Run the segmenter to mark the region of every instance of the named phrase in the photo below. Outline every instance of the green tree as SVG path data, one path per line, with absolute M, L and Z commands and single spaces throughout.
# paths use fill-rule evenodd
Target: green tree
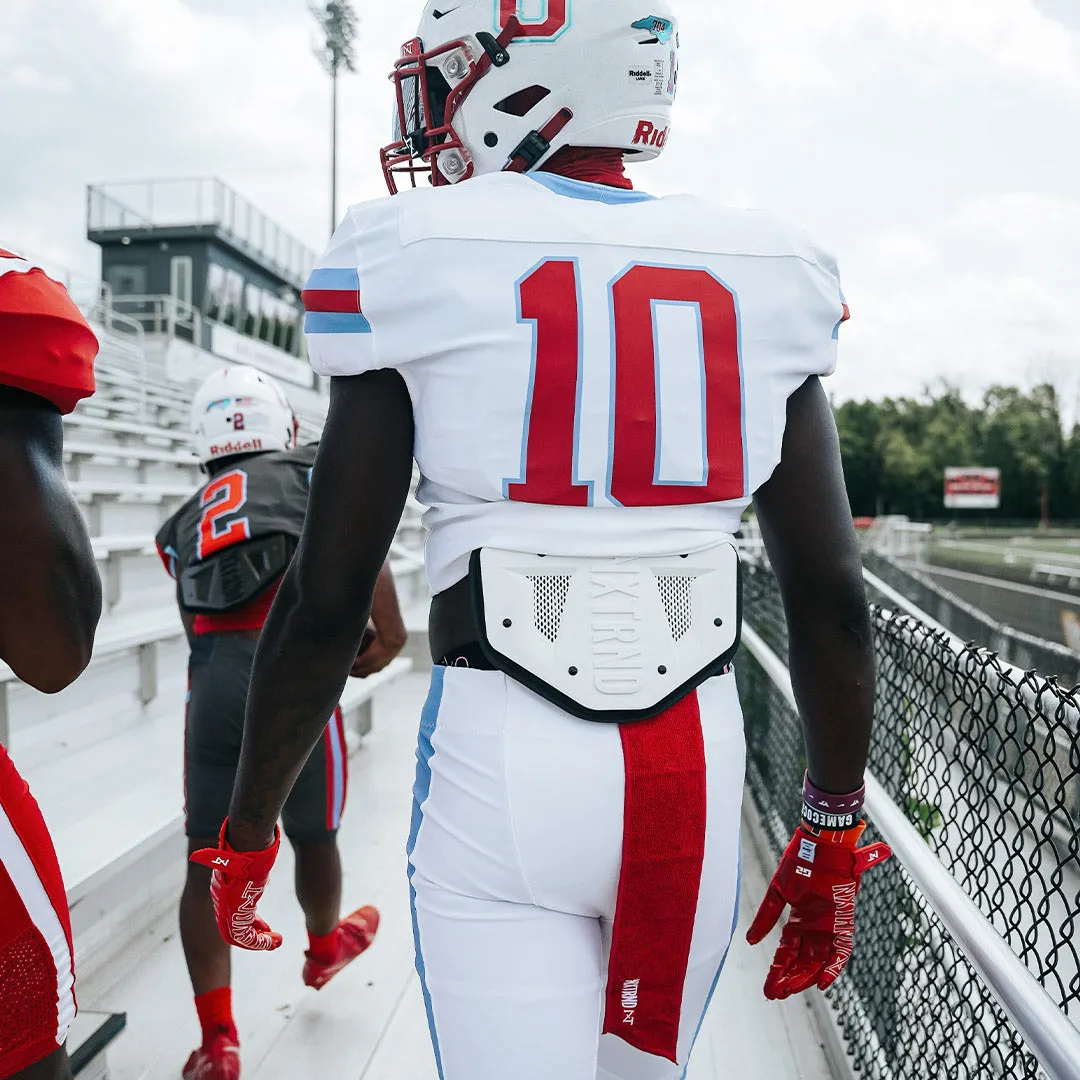
M 852 510 L 855 514 L 898 513 L 925 520 L 953 516 L 942 504 L 943 473 L 948 466 L 996 466 L 1002 470 L 1003 506 L 994 516 L 1004 519 L 1039 519 L 1044 489 L 1052 518 L 1080 520 L 1080 423 L 1067 440 L 1062 427 L 1059 395 L 1051 384 L 1040 384 L 1027 393 L 1015 387 L 990 387 L 979 407 L 968 406 L 958 389 L 942 382 L 916 398 L 886 399 L 880 402 L 846 402 L 835 410 Z
M 1058 511 L 1061 516 L 1071 521 L 1080 521 L 1080 421 L 1073 428 L 1071 436 L 1065 446 L 1062 458 L 1060 501 L 1063 508 Z
M 357 70 L 356 63 L 355 41 L 358 31 L 359 19 L 350 0 L 327 0 L 321 3 L 311 2 L 308 7 L 320 28 L 324 39 L 315 47 L 315 55 L 332 81 L 331 209 L 331 233 L 336 229 L 338 222 L 337 211 L 338 75 L 343 71 L 353 73 Z
M 883 467 L 882 489 L 884 494 L 884 510 L 889 513 L 904 513 L 914 517 L 922 517 L 929 511 L 933 488 L 929 485 L 928 478 L 932 472 L 932 460 L 925 447 L 923 439 L 923 425 L 918 404 L 905 398 L 898 401 L 885 401 L 883 411 L 884 422 L 879 433 L 878 448 Z
M 881 422 L 880 407 L 872 402 L 860 402 L 848 401 L 835 410 L 848 493 L 854 516 L 871 516 L 877 514 L 882 493 L 883 464 L 878 448 L 878 438 Z
M 982 432 L 982 463 L 1002 469 L 1002 517 L 1007 518 L 1035 519 L 1040 517 L 1044 492 L 1050 495 L 1051 481 L 1062 481 L 1064 442 L 1058 397 L 1053 385 L 1041 384 L 1027 394 L 1014 387 L 993 386 L 987 391 L 984 400 Z
M 921 398 L 887 399 L 876 406 L 878 421 L 876 448 L 879 469 L 877 509 L 889 513 L 901 513 L 920 518 L 936 516 L 941 512 L 943 477 L 946 466 L 973 463 L 978 419 L 955 388 L 943 383 L 936 391 L 926 390 Z

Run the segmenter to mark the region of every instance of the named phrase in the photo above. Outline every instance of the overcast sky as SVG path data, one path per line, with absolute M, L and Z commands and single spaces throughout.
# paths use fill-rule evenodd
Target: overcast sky
M 843 330 L 841 369 L 829 387 L 838 398 L 910 394 L 944 376 L 974 395 L 993 380 L 1023 385 L 1052 376 L 1072 399 L 1080 389 L 1080 0 L 681 0 L 683 49 L 675 127 L 662 160 L 634 170 L 637 185 L 658 194 L 690 189 L 732 204 L 770 208 L 799 223 L 837 252 L 854 318 Z M 310 51 L 316 33 L 304 0 L 0 0 L 0 243 L 40 253 L 88 275 L 97 272 L 96 248 L 85 241 L 85 186 L 91 181 L 218 175 L 310 246 L 320 249 L 328 235 L 329 86 Z M 387 139 L 391 106 L 388 73 L 399 45 L 414 33 L 420 2 L 356 0 L 362 18 L 359 73 L 342 83 L 341 194 L 350 203 L 384 194 L 376 151 Z

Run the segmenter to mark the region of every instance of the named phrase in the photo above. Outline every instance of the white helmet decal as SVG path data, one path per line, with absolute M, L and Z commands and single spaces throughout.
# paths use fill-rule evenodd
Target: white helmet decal
M 401 179 L 428 176 L 436 187 L 494 171 L 530 171 L 564 147 L 617 149 L 643 161 L 660 155 L 667 142 L 677 87 L 679 31 L 671 0 L 656 0 L 648 7 L 631 8 L 625 0 L 466 0 L 444 11 L 453 0 L 428 0 L 416 38 L 404 45 L 393 75 L 398 105 L 393 142 L 380 155 L 389 188 L 396 194 Z
M 280 384 L 271 377 L 252 367 L 230 366 L 213 373 L 200 387 L 192 399 L 191 426 L 194 449 L 203 463 L 245 453 L 288 450 L 297 447 L 298 420 Z

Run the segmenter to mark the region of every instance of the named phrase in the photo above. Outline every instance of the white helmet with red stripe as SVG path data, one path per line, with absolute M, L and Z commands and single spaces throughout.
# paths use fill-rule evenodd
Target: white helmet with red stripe
M 381 152 L 384 174 L 393 194 L 404 176 L 415 186 L 418 176 L 428 174 L 436 186 L 502 170 L 524 172 L 538 167 L 562 147 L 613 148 L 646 160 L 660 155 L 667 141 L 678 79 L 679 25 L 670 0 L 644 0 L 640 5 L 611 0 L 427 0 L 416 39 L 405 44 L 393 75 L 397 96 L 396 139 Z
M 290 450 L 297 446 L 299 421 L 280 384 L 274 379 L 253 367 L 237 365 L 218 370 L 204 382 L 194 396 L 191 415 L 191 427 L 194 449 L 203 464 L 235 455 L 257 452 Z

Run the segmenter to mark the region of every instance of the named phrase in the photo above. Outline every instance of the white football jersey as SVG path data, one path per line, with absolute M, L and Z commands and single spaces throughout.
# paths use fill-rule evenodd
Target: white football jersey
M 401 371 L 414 405 L 420 500 L 429 508 L 428 575 L 433 591 L 443 591 L 466 574 L 470 552 L 483 546 L 565 556 L 650 556 L 698 551 L 736 533 L 743 510 L 780 461 L 788 397 L 809 377 L 834 371 L 839 327 L 847 315 L 834 259 L 802 233 L 762 212 L 723 209 L 695 196 L 654 197 L 543 174 L 499 173 L 451 187 L 413 191 L 351 208 L 305 290 L 309 356 L 321 375 L 347 376 L 385 367 Z

